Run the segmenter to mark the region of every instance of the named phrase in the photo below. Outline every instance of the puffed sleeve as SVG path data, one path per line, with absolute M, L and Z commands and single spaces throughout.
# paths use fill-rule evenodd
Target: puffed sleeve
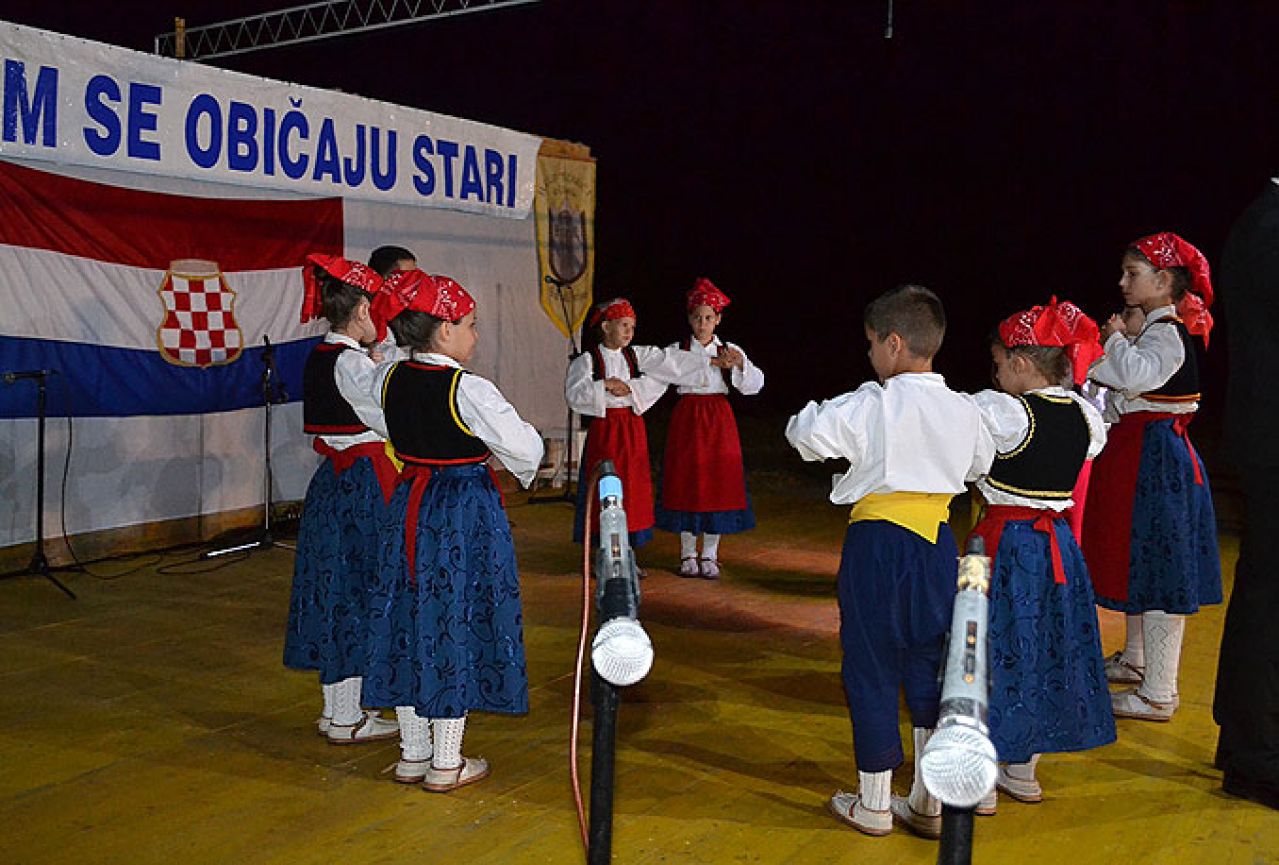
M 788 421 L 785 432 L 786 439 L 806 461 L 818 461 L 845 457 L 855 468 L 863 460 L 866 449 L 868 418 L 870 403 L 876 396 L 872 390 L 880 387 L 874 383 L 866 383 L 857 390 L 820 403 L 810 402 Z
M 506 468 L 526 487 L 532 483 L 543 455 L 543 441 L 537 430 L 523 419 L 492 382 L 473 374 L 462 375 L 458 388 L 458 407 L 462 420 L 473 433 L 485 442 Z
M 1101 384 L 1135 394 L 1156 389 L 1166 383 L 1180 367 L 1185 359 L 1183 346 L 1177 328 L 1170 324 L 1152 323 L 1135 342 L 1118 333 L 1112 334 L 1105 344 L 1105 355 L 1089 370 L 1089 377 Z
M 734 366 L 731 371 L 731 380 L 734 387 L 744 395 L 754 395 L 760 392 L 764 385 L 764 374 L 761 369 L 754 365 L 740 346 L 732 343 L 726 343 L 729 347 L 741 352 L 744 360 L 743 366 L 740 370 Z
M 588 353 L 583 353 L 573 360 L 568 369 L 565 386 L 565 395 L 567 403 L 573 411 L 585 416 L 600 417 L 606 415 L 606 393 L 603 380 L 593 380 L 593 357 Z
M 973 395 L 973 399 L 980 411 L 983 424 L 993 440 L 994 446 L 999 453 L 1007 453 L 1014 450 L 1023 443 L 1030 429 L 1029 416 L 1023 403 L 1015 397 L 1004 392 L 992 390 L 983 390 Z
M 633 346 L 639 368 L 643 375 L 628 382 L 632 391 L 631 396 L 635 411 L 642 415 L 658 401 L 670 385 L 685 385 L 702 388 L 707 386 L 712 368 L 706 356 L 675 347 L 663 349 L 653 346 Z
M 1072 393 L 1072 398 L 1079 404 L 1087 422 L 1090 433 L 1090 441 L 1086 457 L 1090 460 L 1095 458 L 1103 449 L 1107 440 L 1107 424 L 1102 414 L 1090 400 L 1083 396 Z
M 379 394 L 373 388 L 379 367 L 364 353 L 352 349 L 340 352 L 335 365 L 334 376 L 339 393 L 352 407 L 361 421 L 385 439 L 387 432 Z

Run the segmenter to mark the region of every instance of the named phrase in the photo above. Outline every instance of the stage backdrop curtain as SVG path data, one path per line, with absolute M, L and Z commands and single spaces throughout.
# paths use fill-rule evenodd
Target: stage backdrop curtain
M 303 197 L 233 185 L 0 159 L 0 372 L 49 368 L 45 536 L 59 536 L 62 509 L 70 534 L 250 507 L 263 502 L 263 357 L 269 337 L 287 401 L 272 410 L 272 465 L 276 500 L 300 499 L 317 460 L 301 430 L 301 370 L 307 353 L 323 332 L 323 322 L 300 326 L 301 263 L 308 252 L 338 253 L 363 260 L 374 247 L 391 242 L 412 249 L 424 270 L 453 276 L 476 295 L 482 338 L 471 367 L 496 382 L 526 418 L 549 433 L 563 423 L 562 338 L 541 312 L 534 221 L 348 199 Z M 0 548 L 35 538 L 36 383 L 0 381 Z M 63 502 L 61 479 L 73 432 L 74 442 Z

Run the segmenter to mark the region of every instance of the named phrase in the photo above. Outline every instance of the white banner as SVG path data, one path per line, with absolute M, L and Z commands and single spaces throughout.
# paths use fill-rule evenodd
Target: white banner
M 459 118 L 161 57 L 0 21 L 0 155 L 326 196 L 467 211 L 512 218 L 527 217 L 533 198 L 539 138 Z

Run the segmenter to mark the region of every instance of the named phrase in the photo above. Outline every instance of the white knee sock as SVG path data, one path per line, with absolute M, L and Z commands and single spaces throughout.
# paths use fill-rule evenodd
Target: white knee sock
M 430 719 L 419 717 L 412 706 L 397 706 L 395 709 L 400 728 L 402 757 L 404 760 L 420 762 L 431 759 L 432 753 Z
M 431 723 L 434 743 L 433 767 L 440 769 L 453 769 L 462 765 L 463 759 L 461 751 L 466 721 L 466 717 L 447 719 L 432 719 Z
M 1147 654 L 1145 678 L 1139 690 L 1141 696 L 1158 703 L 1171 703 L 1177 693 L 1177 680 L 1180 657 L 1185 627 L 1185 616 L 1172 614 L 1161 611 L 1149 611 L 1144 614 L 1143 623 Z
M 703 540 L 702 557 L 714 560 L 717 560 L 718 554 L 718 548 L 721 536 L 718 534 L 712 534 L 708 533 L 703 535 Z
M 1124 660 L 1132 666 L 1140 669 L 1145 666 L 1144 635 L 1142 622 L 1143 614 L 1127 614 L 1125 618 L 1126 632 L 1125 647 L 1122 654 Z
M 332 724 L 343 726 L 350 726 L 359 722 L 364 715 L 360 704 L 362 685 L 362 677 L 351 677 L 334 684 Z
M 891 804 L 891 785 L 892 773 L 890 769 L 885 771 L 870 773 L 859 771 L 859 794 L 861 803 L 865 808 L 876 811 L 888 811 Z
M 337 684 L 322 684 L 322 692 L 323 702 L 322 717 L 327 718 L 331 720 L 334 712 L 335 692 L 338 686 Z
M 689 532 L 680 532 L 681 559 L 692 558 L 697 557 L 697 536 Z
M 926 745 L 933 732 L 930 728 L 914 727 L 913 731 L 914 753 L 914 776 L 909 797 L 910 807 L 917 813 L 929 816 L 938 816 L 941 812 L 941 804 L 939 800 L 930 794 L 924 784 L 920 765 L 920 761 Z

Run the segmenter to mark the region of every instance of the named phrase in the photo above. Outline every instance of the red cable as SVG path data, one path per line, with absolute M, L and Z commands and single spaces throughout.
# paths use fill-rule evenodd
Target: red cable
M 575 666 L 572 706 L 570 749 L 570 772 L 579 827 L 585 851 L 589 856 L 589 843 L 587 821 L 582 796 L 578 765 L 578 738 L 580 722 L 582 672 L 590 615 L 590 594 L 591 506 L 595 499 L 597 479 L 599 472 L 598 466 L 591 473 L 588 484 L 585 507 L 582 577 L 583 585 L 582 623 Z

